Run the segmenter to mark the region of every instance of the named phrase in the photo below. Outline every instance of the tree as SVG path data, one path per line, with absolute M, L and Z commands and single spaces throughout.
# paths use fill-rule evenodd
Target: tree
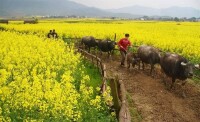
M 178 19 L 180 18 L 176 17 L 175 16 L 174 21 L 178 22 L 180 20 Z
M 195 17 L 191 17 L 193 18 L 189 18 L 189 21 L 196 22 L 197 20 L 197 18 Z

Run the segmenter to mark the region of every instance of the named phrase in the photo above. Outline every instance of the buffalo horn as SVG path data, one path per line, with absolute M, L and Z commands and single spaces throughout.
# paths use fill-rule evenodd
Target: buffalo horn
M 199 68 L 199 64 L 197 64 L 193 66 L 197 67 L 195 68 Z
M 183 62 L 181 62 L 182 67 L 183 66 L 186 66 L 187 64 Z

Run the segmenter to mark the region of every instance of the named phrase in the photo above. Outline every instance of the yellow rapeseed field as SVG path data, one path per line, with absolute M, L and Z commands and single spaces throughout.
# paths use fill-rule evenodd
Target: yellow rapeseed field
M 130 39 L 134 45 L 138 45 L 145 44 L 152 45 L 165 51 L 174 52 L 184 56 L 190 60 L 195 63 L 200 63 L 200 22 L 170 22 L 148 21 L 132 21 L 128 20 L 124 21 L 118 20 L 96 20 L 92 19 L 88 20 L 67 20 L 61 19 L 59 20 L 39 21 L 39 24 L 34 25 L 30 24 L 16 24 L 0 25 L 2 27 L 11 30 L 16 30 L 25 33 L 30 33 L 35 34 L 41 36 L 46 36 L 50 29 L 55 29 L 60 37 L 64 36 L 67 37 L 81 37 L 91 35 L 97 38 L 103 39 L 108 38 L 114 39 L 115 32 L 117 36 L 117 41 L 124 36 L 125 32 L 130 34 Z
M 84 66 L 80 64 L 81 58 L 79 54 L 74 54 L 73 50 L 68 49 L 61 39 L 56 40 L 44 38 L 31 34 L 23 34 L 18 32 L 0 31 L 0 101 L 0 121 L 7 121 L 5 122 L 14 121 L 81 121 L 88 116 L 91 117 L 95 117 L 97 112 L 101 113 L 107 110 L 105 103 L 101 96 L 95 95 L 93 87 L 87 85 L 90 78 L 84 71 L 83 73 Z M 112 97 L 108 97 L 106 101 L 111 101 Z
M 68 49 L 62 39 L 63 37 L 76 38 L 80 38 L 84 36 L 93 36 L 99 39 L 103 39 L 107 38 L 114 39 L 115 32 L 117 36 L 116 41 L 123 37 L 125 33 L 129 33 L 132 44 L 138 46 L 144 44 L 152 45 L 164 51 L 174 52 L 184 56 L 194 63 L 200 63 L 200 22 L 170 22 L 148 21 L 112 20 L 98 20 L 92 19 L 86 20 L 82 19 L 72 20 L 58 19 L 60 20 L 42 20 L 37 24 L 27 24 L 11 22 L 8 25 L 4 24 L 0 24 L 0 51 L 0 121 L 72 121 L 83 121 L 96 115 L 95 113 L 104 113 L 108 114 L 105 109 L 108 109 L 105 103 L 111 101 L 113 97 L 109 97 L 110 89 L 103 95 L 106 100 L 102 100 L 102 96 L 96 95 L 94 89 L 86 83 L 91 79 L 83 70 L 85 67 L 81 63 L 81 58 L 79 54 L 75 54 L 73 50 Z M 46 38 L 48 32 L 54 28 L 58 34 L 59 38 L 55 40 Z

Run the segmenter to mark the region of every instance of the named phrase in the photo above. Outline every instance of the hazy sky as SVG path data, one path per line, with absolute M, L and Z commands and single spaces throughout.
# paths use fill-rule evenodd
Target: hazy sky
M 84 5 L 96 7 L 106 9 L 114 8 L 118 8 L 127 6 L 138 5 L 150 7 L 155 8 L 166 8 L 172 6 L 190 7 L 192 7 L 200 9 L 200 0 L 72 0 L 70 1 L 74 1 L 78 3 L 84 4 Z

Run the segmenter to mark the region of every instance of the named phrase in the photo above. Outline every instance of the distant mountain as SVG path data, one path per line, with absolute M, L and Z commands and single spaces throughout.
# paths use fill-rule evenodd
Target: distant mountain
M 135 16 L 131 14 L 126 13 L 128 14 L 112 13 L 107 11 L 92 7 L 90 7 L 80 4 L 67 0 L 0 0 L 0 16 L 4 16 L 10 17 L 15 16 L 13 17 L 20 16 L 32 16 L 37 15 L 48 16 L 46 15 L 55 16 L 63 16 L 74 15 L 79 16 L 98 17 L 113 17 L 111 16 L 120 17 L 129 17 L 133 18 Z
M 74 15 L 78 16 L 99 17 L 117 17 L 130 18 L 134 18 L 144 16 L 163 16 L 182 17 L 200 17 L 200 10 L 194 9 L 195 8 L 183 7 L 172 7 L 164 9 L 156 9 L 147 7 L 137 6 L 133 6 L 116 9 L 103 10 L 98 8 L 90 7 L 68 0 L 0 0 L 0 17 L 9 17 L 30 16 L 34 16 L 38 15 L 43 16 L 49 16 L 47 15 L 54 16 L 65 16 Z
M 158 9 L 147 7 L 146 7 L 135 5 L 136 6 L 125 7 L 117 9 L 108 9 L 107 11 L 113 12 L 116 13 L 120 12 L 121 13 L 129 13 L 134 15 L 138 15 L 155 16 L 163 16 L 180 17 L 200 17 L 200 10 L 189 7 L 176 7 L 176 6 L 163 9 Z
M 161 15 L 163 15 L 175 17 L 189 17 L 187 18 L 194 17 L 200 17 L 200 10 L 189 7 L 177 7 L 173 6 L 175 7 L 170 7 L 165 9 L 161 9 Z
M 148 15 L 149 16 L 160 15 L 160 13 L 157 9 L 146 7 L 139 6 L 135 5 L 135 6 L 126 7 L 115 9 L 110 9 L 106 10 L 114 13 L 119 13 L 117 12 L 123 13 L 127 13 L 141 15 Z

